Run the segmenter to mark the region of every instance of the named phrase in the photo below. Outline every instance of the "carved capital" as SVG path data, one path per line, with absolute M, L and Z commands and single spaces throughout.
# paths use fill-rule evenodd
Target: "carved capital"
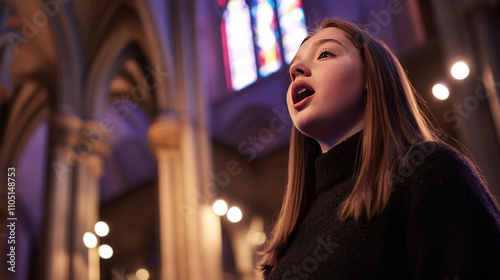
M 83 160 L 83 164 L 90 170 L 94 178 L 100 178 L 103 172 L 103 162 L 102 158 L 98 155 L 94 154 L 90 154 L 90 155 L 85 156 Z
M 52 137 L 51 138 L 54 147 L 64 147 L 68 146 L 73 147 L 79 142 L 80 131 L 82 127 L 82 120 L 78 116 L 70 114 L 56 114 L 51 120 Z
M 156 119 L 154 123 L 150 127 L 148 133 L 148 137 L 152 150 L 157 154 L 159 150 L 168 151 L 174 151 L 179 148 L 180 134 L 180 123 L 176 118 L 163 116 Z
M 102 125 L 95 121 L 86 121 L 83 126 L 80 132 L 80 137 L 79 142 L 76 147 L 77 149 L 80 145 L 82 148 L 86 146 L 87 154 L 94 154 L 101 157 L 106 157 L 109 153 L 110 149 L 106 139 L 107 131 L 103 130 Z
M 92 173 L 95 178 L 100 178 L 103 172 L 102 168 L 102 164 L 103 158 L 109 154 L 110 150 L 109 146 L 106 140 L 106 133 L 99 124 L 98 122 L 92 121 L 86 121 L 80 131 L 80 138 L 78 142 L 75 147 L 75 150 L 82 158 L 83 163 L 87 166 Z

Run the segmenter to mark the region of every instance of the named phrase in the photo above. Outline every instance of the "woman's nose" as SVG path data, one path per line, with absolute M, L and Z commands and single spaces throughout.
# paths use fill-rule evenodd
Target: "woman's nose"
M 291 71 L 292 75 L 292 80 L 299 76 L 308 76 L 311 74 L 309 68 L 303 64 L 299 63 L 295 63 L 292 67 Z

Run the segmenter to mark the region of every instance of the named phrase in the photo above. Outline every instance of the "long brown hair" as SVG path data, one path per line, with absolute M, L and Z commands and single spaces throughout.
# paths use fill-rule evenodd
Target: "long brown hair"
M 334 27 L 343 30 L 345 35 L 358 49 L 363 63 L 365 82 L 367 86 L 362 147 L 362 160 L 357 163 L 357 177 L 353 190 L 340 207 L 338 215 L 341 220 L 352 218 L 357 220 L 363 218 L 369 219 L 383 211 L 391 194 L 392 176 L 388 176 L 395 171 L 400 156 L 405 154 L 413 144 L 423 141 L 440 141 L 433 134 L 429 122 L 419 108 L 418 96 L 409 81 L 402 66 L 386 44 L 356 25 L 339 19 L 330 19 L 323 22 L 318 29 L 306 38 L 305 41 L 322 29 Z M 294 126 L 292 130 L 289 153 L 288 180 L 282 207 L 276 224 L 263 252 L 259 267 L 264 277 L 268 276 L 277 262 L 284 253 L 290 236 L 305 215 L 314 195 L 314 161 L 322 151 L 316 141 L 304 135 Z

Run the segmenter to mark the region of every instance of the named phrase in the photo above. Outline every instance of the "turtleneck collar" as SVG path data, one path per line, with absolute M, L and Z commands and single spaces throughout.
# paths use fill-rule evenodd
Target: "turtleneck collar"
M 356 157 L 361 160 L 361 151 L 362 131 L 359 131 L 347 139 L 333 147 L 333 148 L 318 157 L 315 162 L 316 194 L 327 188 L 339 183 L 354 173 Z

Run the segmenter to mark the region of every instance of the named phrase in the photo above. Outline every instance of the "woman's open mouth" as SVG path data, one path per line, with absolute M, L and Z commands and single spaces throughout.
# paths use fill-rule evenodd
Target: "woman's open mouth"
M 314 94 L 315 92 L 311 90 L 306 88 L 302 88 L 302 89 L 298 91 L 297 96 L 297 102 L 295 103 L 299 103 L 301 101 Z
M 300 80 L 293 83 L 292 88 L 292 98 L 294 105 L 295 108 L 298 108 L 313 96 L 315 92 L 313 88 L 310 85 L 303 81 Z

